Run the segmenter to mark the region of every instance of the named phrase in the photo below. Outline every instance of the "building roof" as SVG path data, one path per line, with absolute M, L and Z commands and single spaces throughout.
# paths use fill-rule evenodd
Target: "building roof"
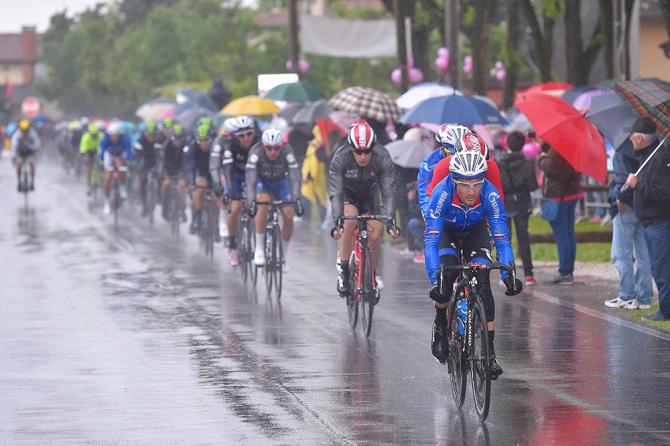
M 18 62 L 26 60 L 24 59 L 21 41 L 21 34 L 15 33 L 0 33 L 0 63 L 13 62 Z

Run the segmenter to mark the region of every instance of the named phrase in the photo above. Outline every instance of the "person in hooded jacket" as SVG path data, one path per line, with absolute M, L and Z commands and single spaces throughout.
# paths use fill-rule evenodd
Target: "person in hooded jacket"
M 502 183 L 505 199 L 504 205 L 507 217 L 507 223 L 511 233 L 513 220 L 516 229 L 517 249 L 523 264 L 525 280 L 526 285 L 532 285 L 536 283 L 533 273 L 533 267 L 528 229 L 529 218 L 532 212 L 531 193 L 539 187 L 532 163 L 523 155 L 522 150 L 525 143 L 525 136 L 520 132 L 512 132 L 507 138 L 508 152 L 503 152 L 497 161 L 500 169 Z

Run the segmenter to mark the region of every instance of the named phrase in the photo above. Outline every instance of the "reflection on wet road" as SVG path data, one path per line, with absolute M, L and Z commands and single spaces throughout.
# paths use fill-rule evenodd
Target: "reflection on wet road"
M 54 167 L 42 166 L 40 185 L 51 184 L 32 195 L 27 209 L 17 194 L 7 165 L 0 171 L 1 194 L 6 211 L 0 223 L 0 263 L 4 271 L 0 301 L 0 444 L 229 444 L 236 442 L 263 444 L 632 444 L 670 443 L 666 397 L 670 384 L 670 337 L 601 313 L 599 305 L 612 286 L 596 278 L 569 288 L 545 288 L 510 299 L 497 291 L 498 325 L 495 344 L 506 373 L 494 385 L 490 420 L 481 426 L 471 408 L 470 393 L 463 412 L 454 409 L 445 368 L 433 361 L 429 347 L 432 312 L 422 267 L 385 251 L 384 265 L 385 290 L 376 314 L 370 340 L 348 328 L 344 304 L 334 291 L 334 243 L 314 227 L 300 223 L 289 253 L 290 269 L 281 303 L 247 291 L 236 273 L 227 266 L 223 249 L 218 247 L 213 264 L 200 255 L 196 241 L 187 237 L 175 242 L 161 221 L 154 230 L 126 208 L 118 233 L 97 209 L 89 210 L 83 189 Z

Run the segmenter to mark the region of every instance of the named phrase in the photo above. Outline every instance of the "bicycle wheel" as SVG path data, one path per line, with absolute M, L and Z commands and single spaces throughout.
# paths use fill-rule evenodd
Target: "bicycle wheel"
M 469 358 L 471 366 L 471 373 L 473 397 L 476 411 L 479 417 L 480 421 L 484 421 L 488 415 L 490 403 L 491 389 L 491 375 L 489 359 L 489 344 L 486 314 L 482 300 L 480 295 L 472 295 L 471 314 L 472 348 L 469 354 Z
M 121 200 L 120 193 L 120 186 L 117 180 L 113 180 L 113 192 L 112 205 L 114 216 L 114 226 L 115 230 L 118 230 L 119 215 L 120 201 Z
M 355 329 L 358 321 L 359 305 L 359 300 L 357 297 L 358 290 L 357 289 L 358 262 L 358 258 L 353 250 L 349 260 L 349 282 L 350 280 L 349 289 L 350 291 L 346 298 L 349 324 L 352 329 Z
M 154 211 L 157 201 L 158 197 L 157 180 L 150 175 L 147 182 L 147 191 L 146 202 L 147 214 L 150 225 L 154 225 Z
M 458 320 L 456 308 L 456 299 L 454 299 L 450 306 L 450 322 L 448 326 L 448 337 L 449 355 L 447 365 L 450 378 L 452 394 L 455 404 L 460 409 L 464 403 L 465 399 L 467 383 L 467 362 L 465 358 L 463 338 L 458 331 Z
M 178 192 L 172 186 L 169 190 L 168 206 L 169 212 L 168 214 L 169 216 L 171 228 L 171 232 L 174 237 L 179 238 L 180 213 L 181 209 L 181 205 L 180 198 Z
M 272 229 L 267 229 L 265 235 L 265 265 L 264 269 L 266 289 L 268 296 L 271 294 L 272 288 L 272 283 L 273 253 L 274 235 Z
M 241 220 L 240 225 L 241 225 L 240 244 L 239 254 L 240 270 L 242 277 L 243 282 L 247 284 L 251 270 L 251 266 L 252 266 L 249 262 L 250 245 L 249 234 L 249 229 L 245 220 Z
M 205 229 L 205 252 L 207 257 L 213 260 L 213 250 L 214 240 L 213 231 L 216 230 L 216 226 L 214 224 L 215 213 L 213 211 L 213 202 L 209 201 L 206 207 L 205 222 L 206 220 L 204 231 Z
M 276 263 L 274 273 L 274 284 L 278 301 L 281 297 L 283 280 L 283 247 L 281 235 L 279 229 L 275 238 L 275 248 L 276 258 L 275 256 Z
M 374 295 L 376 291 L 373 285 L 373 276 L 371 262 L 371 253 L 369 247 L 366 246 L 363 250 L 362 261 L 362 267 L 360 272 L 362 275 L 362 298 L 360 304 L 360 308 L 362 327 L 366 337 L 370 336 L 372 325 L 372 319 L 374 307 Z

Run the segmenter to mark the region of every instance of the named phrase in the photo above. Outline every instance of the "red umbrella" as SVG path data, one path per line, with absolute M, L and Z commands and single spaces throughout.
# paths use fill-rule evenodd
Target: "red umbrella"
M 607 158 L 604 141 L 602 137 L 594 125 L 584 117 L 572 106 L 560 98 L 544 94 L 520 94 L 516 101 L 515 105 L 528 119 L 535 129 L 538 135 L 561 154 L 576 170 L 594 178 L 602 184 L 606 184 L 606 168 Z
M 551 81 L 531 86 L 524 92 L 527 94 L 538 93 L 542 93 L 554 96 L 559 96 L 569 89 L 574 87 L 574 85 L 567 83 L 557 82 Z

